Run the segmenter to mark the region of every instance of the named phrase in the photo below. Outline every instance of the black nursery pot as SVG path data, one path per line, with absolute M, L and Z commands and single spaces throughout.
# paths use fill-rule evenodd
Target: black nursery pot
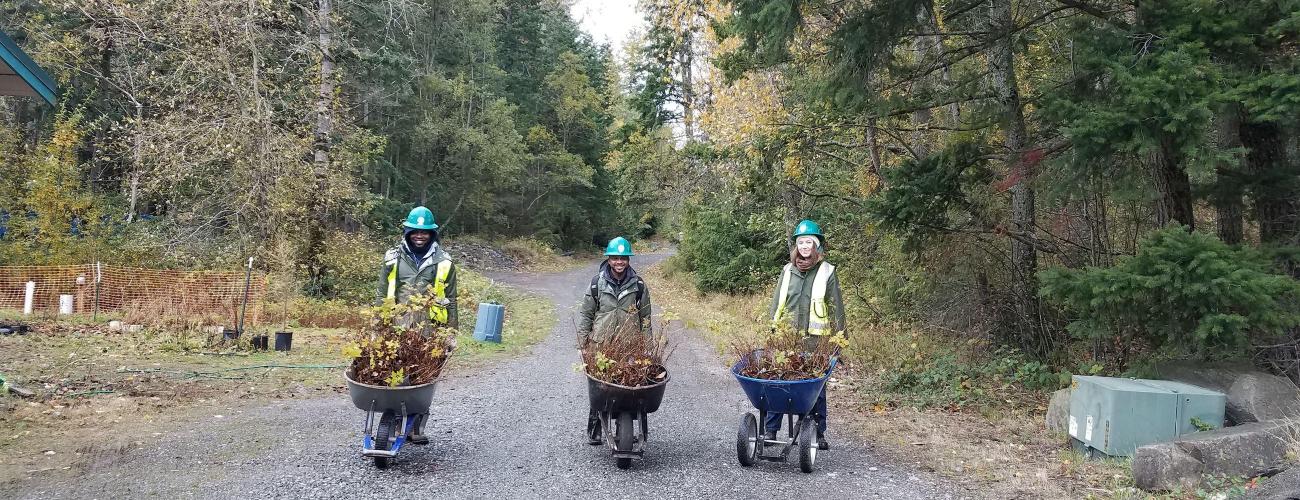
M 257 335 L 252 338 L 252 345 L 255 350 L 267 350 L 269 345 L 269 336 L 264 334 L 262 335 Z
M 275 333 L 275 340 L 274 347 L 275 351 L 288 351 L 291 349 L 292 339 L 292 331 L 279 331 Z

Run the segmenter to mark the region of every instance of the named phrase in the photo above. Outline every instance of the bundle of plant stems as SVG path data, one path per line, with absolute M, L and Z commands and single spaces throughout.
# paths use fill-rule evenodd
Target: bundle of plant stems
M 414 295 L 404 304 L 394 304 L 391 300 L 368 311 L 371 317 L 368 327 L 358 331 L 353 340 L 344 349 L 345 355 L 353 358 L 350 371 L 352 380 L 365 384 L 394 387 L 426 384 L 436 380 L 455 346 L 456 330 L 440 326 L 429 319 L 428 308 L 433 299 L 428 295 Z
M 662 381 L 667 375 L 664 363 L 668 356 L 667 347 L 667 340 L 662 327 L 651 333 L 642 333 L 634 319 L 620 324 L 612 335 L 600 340 L 588 342 L 581 350 L 585 372 L 594 378 L 603 382 L 624 386 L 635 387 L 653 385 Z
M 772 380 L 803 380 L 823 377 L 830 368 L 831 358 L 838 355 L 839 349 L 846 343 L 842 332 L 831 336 L 806 336 L 786 324 L 781 324 L 768 331 L 734 341 L 731 348 L 739 360 L 747 360 L 740 369 L 740 374 L 752 378 Z

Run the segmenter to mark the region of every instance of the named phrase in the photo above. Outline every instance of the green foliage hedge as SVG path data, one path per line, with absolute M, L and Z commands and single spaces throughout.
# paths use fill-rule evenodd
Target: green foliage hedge
M 1067 327 L 1075 337 L 1088 339 L 1118 337 L 1140 339 L 1169 354 L 1192 354 L 1205 359 L 1245 354 L 1251 344 L 1267 340 L 1300 323 L 1295 301 L 1300 284 L 1289 276 L 1275 272 L 1273 262 L 1260 251 L 1230 246 L 1208 234 L 1172 227 L 1156 232 L 1142 242 L 1137 255 L 1122 260 L 1112 268 L 1054 269 L 1041 272 L 1041 295 L 1065 308 L 1074 318 Z

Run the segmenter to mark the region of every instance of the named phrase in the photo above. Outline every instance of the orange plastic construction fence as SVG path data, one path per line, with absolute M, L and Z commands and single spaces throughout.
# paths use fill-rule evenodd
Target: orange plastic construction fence
M 28 282 L 35 283 L 32 305 L 33 312 L 59 312 L 61 295 L 71 296 L 74 314 L 90 314 L 96 311 L 212 318 L 235 320 L 244 301 L 245 271 L 190 271 L 149 269 L 88 264 L 63 266 L 0 266 L 0 309 L 23 310 Z M 262 302 L 267 286 L 267 276 L 261 273 L 253 273 L 248 282 L 247 317 L 249 324 L 256 323 L 262 312 Z

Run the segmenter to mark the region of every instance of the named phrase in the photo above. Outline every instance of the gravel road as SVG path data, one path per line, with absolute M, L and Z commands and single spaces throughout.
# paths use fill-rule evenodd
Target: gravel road
M 833 416 L 829 436 L 834 449 L 819 454 L 815 473 L 801 474 L 796 463 L 763 463 L 747 469 L 736 462 L 734 447 L 737 424 L 742 413 L 752 409 L 711 348 L 693 332 L 677 330 L 670 335 L 677 348 L 668 363 L 672 377 L 661 409 L 649 417 L 651 436 L 645 456 L 628 470 L 618 470 L 608 448 L 586 445 L 582 435 L 587 409 L 586 378 L 574 370 L 574 309 L 593 272 L 592 268 L 547 275 L 497 274 L 494 278 L 555 299 L 559 321 L 554 331 L 529 354 L 468 373 L 456 373 L 439 384 L 428 430 L 433 442 L 425 447 L 404 447 L 396 463 L 381 472 L 359 454 L 362 414 L 341 394 L 333 398 L 278 402 L 205 415 L 192 422 L 178 422 L 161 437 L 121 454 L 93 460 L 77 477 L 37 477 L 25 482 L 0 486 L 0 498 L 451 498 L 868 498 L 909 499 L 956 498 L 958 494 L 930 475 L 882 462 L 857 438 L 838 431 Z M 633 263 L 645 267 L 658 257 L 637 257 Z

